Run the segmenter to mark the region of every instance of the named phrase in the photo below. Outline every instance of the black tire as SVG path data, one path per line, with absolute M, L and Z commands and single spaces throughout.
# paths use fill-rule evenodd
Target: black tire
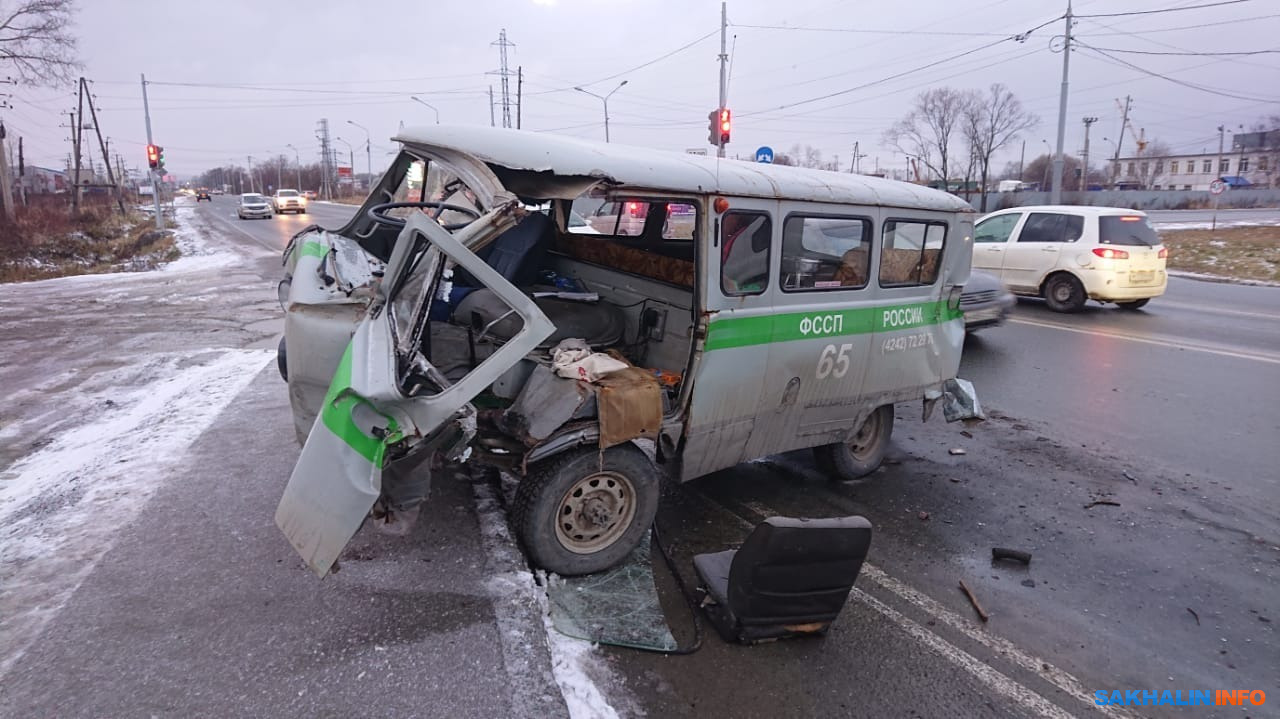
M 1116 305 L 1121 309 L 1131 311 L 1135 311 L 1142 308 L 1149 302 L 1150 298 L 1145 298 L 1137 300 L 1122 302 L 1117 302 Z
M 836 481 L 850 481 L 862 478 L 876 471 L 882 463 L 891 439 L 894 420 L 893 405 L 884 405 L 874 410 L 868 417 L 853 439 L 847 443 L 834 443 L 814 448 L 815 461 L 820 470 Z
M 283 335 L 279 341 L 277 353 L 277 362 L 278 370 L 282 379 L 287 382 L 288 380 L 286 349 L 285 337 Z
M 537 567 L 565 576 L 589 574 L 606 570 L 622 562 L 644 537 L 656 514 L 660 493 L 660 473 L 649 458 L 633 444 L 628 443 L 604 450 L 602 459 L 598 448 L 588 447 L 568 451 L 536 465 L 518 485 L 511 513 L 511 520 L 529 559 Z M 588 510 L 597 514 L 593 519 L 587 516 Z M 593 535 L 586 533 L 598 529 L 600 534 Z
M 1068 273 L 1060 273 L 1052 276 L 1046 281 L 1043 292 L 1044 299 L 1050 308 L 1055 311 L 1065 313 L 1071 313 L 1078 312 L 1084 307 L 1087 297 L 1083 286 L 1076 277 Z

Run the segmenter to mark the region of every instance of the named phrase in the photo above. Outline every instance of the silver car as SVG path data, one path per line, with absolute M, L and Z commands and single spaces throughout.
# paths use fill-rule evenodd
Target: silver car
M 247 193 L 241 195 L 237 212 L 239 219 L 251 219 L 256 218 L 269 219 L 273 218 L 273 211 L 269 200 L 265 196 L 254 193 Z
M 960 308 L 964 315 L 966 332 L 973 332 L 980 328 L 998 325 L 1004 322 L 1016 303 L 1016 298 L 994 275 L 973 269 L 963 289 L 960 300 Z

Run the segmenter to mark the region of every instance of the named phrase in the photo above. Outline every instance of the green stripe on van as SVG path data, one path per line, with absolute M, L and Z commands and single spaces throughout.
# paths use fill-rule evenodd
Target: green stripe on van
M 851 309 L 718 319 L 711 322 L 705 347 L 706 351 L 810 339 L 845 336 L 885 331 L 905 330 L 938 324 L 961 318 L 962 312 L 948 308 L 945 301 L 864 307 Z
M 319 258 L 325 257 L 328 251 L 323 244 L 313 240 L 302 243 L 300 254 L 302 256 L 313 256 Z
M 325 397 L 321 413 L 323 423 L 327 429 L 376 468 L 383 466 L 386 446 L 400 439 L 398 424 L 392 419 L 383 415 L 388 424 L 386 439 L 366 435 L 355 423 L 352 414 L 356 405 L 368 403 L 365 399 L 351 391 L 352 345 L 349 344 L 340 362 L 330 387 Z

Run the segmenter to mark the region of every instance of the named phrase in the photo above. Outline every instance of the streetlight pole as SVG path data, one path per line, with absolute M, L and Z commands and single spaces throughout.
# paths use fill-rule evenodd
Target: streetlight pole
M 411 96 L 411 100 L 415 101 L 427 107 L 435 112 L 436 124 L 440 124 L 439 112 L 437 108 L 430 104 L 415 96 Z
M 300 154 L 297 148 L 290 143 L 285 146 L 295 151 L 297 191 L 301 192 L 303 191 L 300 175 Z
M 347 145 L 349 150 L 349 165 L 353 174 L 352 179 L 354 183 L 354 157 L 352 144 L 340 137 L 335 137 L 335 140 Z
M 609 127 L 608 98 L 628 83 L 628 80 L 623 80 L 620 84 L 604 96 L 588 91 L 581 87 L 574 87 L 574 89 L 602 100 L 604 112 L 604 124 L 606 143 L 610 142 Z
M 368 129 L 350 120 L 346 122 L 364 131 L 366 135 L 367 172 L 366 185 L 366 189 L 371 186 L 372 181 L 371 144 L 371 137 Z

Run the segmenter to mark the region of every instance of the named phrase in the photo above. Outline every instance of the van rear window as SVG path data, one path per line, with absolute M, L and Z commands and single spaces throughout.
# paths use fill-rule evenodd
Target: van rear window
M 1099 216 L 1099 240 L 1101 244 L 1136 246 L 1154 246 L 1161 243 L 1158 235 L 1151 225 L 1147 217 L 1136 215 L 1126 216 Z

